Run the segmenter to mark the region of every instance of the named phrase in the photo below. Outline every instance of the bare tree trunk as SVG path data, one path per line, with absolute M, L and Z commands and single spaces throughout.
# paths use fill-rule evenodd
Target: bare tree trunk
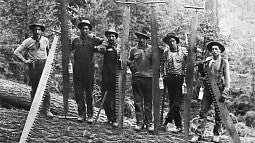
M 68 28 L 67 14 L 66 7 L 67 3 L 66 0 L 63 0 L 59 3 L 61 3 L 61 35 L 62 53 L 62 65 L 63 83 L 63 94 L 64 100 L 63 98 L 64 106 L 64 114 L 67 115 L 69 108 L 68 110 L 68 105 L 69 91 L 70 93 L 69 86 L 70 88 L 69 79 L 68 67 L 69 59 L 69 43 L 68 32 L 69 26 Z
M 206 0 L 205 5 L 205 9 L 206 11 L 210 11 L 212 13 L 212 17 L 211 17 L 213 22 L 215 26 L 218 26 L 219 25 L 218 16 L 218 0 Z

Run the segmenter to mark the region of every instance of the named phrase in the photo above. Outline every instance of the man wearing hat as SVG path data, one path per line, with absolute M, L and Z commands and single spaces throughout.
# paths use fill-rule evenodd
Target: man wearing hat
M 180 111 L 181 106 L 182 102 L 182 86 L 184 82 L 185 72 L 186 63 L 187 57 L 187 52 L 186 48 L 182 47 L 179 46 L 180 40 L 174 32 L 170 32 L 163 38 L 163 42 L 167 44 L 167 46 L 164 52 L 164 57 L 165 61 L 164 65 L 165 73 L 164 81 L 167 89 L 168 89 L 169 99 L 169 111 L 167 115 L 163 124 L 163 130 L 167 132 L 167 124 L 172 122 L 173 119 L 177 130 L 172 131 L 175 133 L 181 133 L 182 131 L 182 121 Z
M 93 122 L 93 99 L 92 95 L 94 83 L 94 70 L 93 53 L 98 51 L 98 50 L 94 47 L 102 44 L 103 40 L 100 39 L 95 37 L 90 36 L 90 31 L 92 30 L 92 26 L 88 20 L 82 20 L 78 25 L 79 30 L 80 28 L 80 33 L 81 35 L 73 40 L 71 46 L 71 51 L 74 51 L 73 77 L 74 83 L 74 87 L 76 103 L 78 104 L 78 115 L 79 113 L 78 122 L 82 122 L 87 119 L 88 124 Z M 84 91 L 86 92 L 86 99 L 87 111 L 85 106 Z
M 217 81 L 220 90 L 222 94 L 222 98 L 221 96 L 219 101 L 224 102 L 226 96 L 224 95 L 228 95 L 229 91 L 230 83 L 229 64 L 227 60 L 222 57 L 221 55 L 225 50 L 224 46 L 220 43 L 216 41 L 212 41 L 207 44 L 207 48 L 209 52 L 210 52 L 212 56 L 211 56 L 206 59 L 206 63 L 205 68 L 209 68 L 210 71 L 214 77 Z M 196 135 L 191 139 L 191 142 L 196 142 L 200 139 L 201 139 L 205 129 L 206 121 L 206 117 L 211 105 L 213 101 L 212 97 L 209 93 L 209 89 L 205 88 L 207 87 L 205 85 L 203 100 L 202 98 L 201 104 L 201 108 L 199 116 L 199 124 L 196 131 Z M 220 117 L 219 113 L 215 111 L 215 125 L 213 131 L 213 142 L 219 142 L 220 140 L 219 133 L 220 127 L 221 129 Z
M 121 67 L 120 56 L 119 57 L 120 51 L 120 46 L 117 42 L 118 34 L 115 30 L 115 29 L 112 28 L 106 31 L 105 30 L 105 35 L 107 38 L 107 40 L 103 42 L 103 43 L 100 47 L 99 45 L 99 50 L 104 56 L 103 66 L 102 75 L 102 90 L 103 96 L 107 90 L 109 92 L 106 96 L 105 101 L 103 106 L 109 123 L 114 127 L 118 127 L 117 117 L 116 102 L 116 92 L 117 76 Z
M 132 87 L 134 98 L 135 112 L 136 116 L 137 124 L 135 128 L 136 131 L 140 131 L 146 124 L 146 126 L 149 132 L 153 132 L 154 130 L 154 126 L 152 120 L 152 75 L 153 77 L 152 68 L 152 59 L 153 55 L 151 46 L 147 44 L 147 40 L 151 39 L 150 38 L 147 33 L 145 30 L 141 32 L 136 32 L 135 34 L 137 37 L 138 45 L 130 49 L 128 65 L 132 73 Z
M 31 86 L 30 97 L 31 95 L 31 100 L 33 101 L 40 79 L 47 57 L 49 49 L 49 41 L 47 37 L 42 36 L 43 31 L 44 33 L 45 27 L 43 24 L 39 23 L 35 23 L 30 25 L 29 26 L 29 27 L 33 34 L 32 37 L 30 37 L 24 40 L 21 45 L 20 44 L 14 52 L 14 53 L 21 61 L 28 65 L 29 69 L 28 70 Z M 45 95 L 45 97 L 43 103 L 43 113 L 48 117 L 52 118 L 54 116 L 53 115 L 50 111 L 50 95 L 46 88 Z M 25 52 L 26 57 L 23 56 L 22 52 Z

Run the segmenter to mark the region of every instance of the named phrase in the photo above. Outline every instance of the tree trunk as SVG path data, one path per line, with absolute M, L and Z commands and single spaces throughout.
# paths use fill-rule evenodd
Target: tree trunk
M 68 68 L 69 58 L 69 47 L 68 28 L 69 30 L 68 23 L 66 7 L 67 3 L 66 0 L 62 0 L 61 2 L 60 0 L 61 5 L 61 9 L 60 7 L 61 13 L 61 35 L 62 53 L 62 66 L 63 84 L 63 94 L 64 100 L 63 98 L 64 106 L 64 114 L 67 115 L 69 109 L 68 108 L 68 101 L 70 89 Z
M 3 104 L 0 106 L 6 107 L 13 108 L 11 107 L 18 108 L 28 110 L 29 110 L 31 105 L 30 92 L 30 87 L 26 85 L 3 79 L 0 79 L 0 104 Z M 54 114 L 59 115 L 64 113 L 63 108 L 63 97 L 55 93 L 51 93 L 51 110 Z M 69 99 L 68 103 L 69 105 L 69 115 L 76 116 L 77 114 L 77 106 L 74 100 Z

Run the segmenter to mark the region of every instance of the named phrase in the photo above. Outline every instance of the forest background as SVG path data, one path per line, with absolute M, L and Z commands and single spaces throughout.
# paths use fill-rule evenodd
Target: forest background
M 164 48 L 165 44 L 162 42 L 162 38 L 169 32 L 173 31 L 177 33 L 181 40 L 181 45 L 188 48 L 188 38 L 190 34 L 190 23 L 192 18 L 198 13 L 199 23 L 197 37 L 197 47 L 202 49 L 203 53 L 206 53 L 205 44 L 212 40 L 218 40 L 225 44 L 226 50 L 225 55 L 228 59 L 230 63 L 231 77 L 231 98 L 228 102 L 232 111 L 236 116 L 243 115 L 250 110 L 254 110 L 254 88 L 255 62 L 254 58 L 255 48 L 255 2 L 252 0 L 245 0 L 241 1 L 235 0 L 226 0 L 222 1 L 212 0 L 166 0 L 166 4 L 158 4 L 156 7 L 156 12 L 158 32 L 158 40 L 160 48 Z M 0 62 L 0 78 L 7 79 L 22 83 L 28 83 L 26 68 L 12 53 L 20 43 L 31 34 L 27 25 L 37 21 L 43 22 L 47 28 L 44 35 L 53 40 L 54 33 L 49 29 L 60 31 L 60 7 L 59 0 L 0 0 Z M 121 41 L 123 28 L 123 9 L 121 5 L 112 0 L 68 0 L 69 37 L 71 40 L 80 33 L 77 27 L 78 22 L 83 18 L 89 19 L 93 26 L 92 32 L 100 37 L 104 38 L 104 31 L 114 26 L 120 34 L 119 42 Z M 129 39 L 131 47 L 135 44 L 135 40 L 134 32 L 139 31 L 143 28 L 150 30 L 150 17 L 149 19 L 150 6 L 143 4 L 144 0 L 136 0 L 137 4 L 131 4 L 131 12 L 130 35 Z M 61 96 L 62 88 L 61 57 L 61 45 L 59 44 L 55 60 L 52 84 L 52 92 L 58 92 Z M 96 70 L 95 81 L 95 94 L 100 94 L 101 76 L 101 72 L 103 57 L 99 54 L 95 54 L 95 66 Z M 129 73 L 127 85 L 128 89 L 126 98 L 126 102 L 131 109 L 133 104 L 130 82 L 131 78 Z M 205 10 L 195 12 L 194 10 L 186 9 L 183 6 L 196 6 L 205 7 Z M 240 104 L 245 104 L 245 108 L 239 109 Z M 72 93 L 71 98 L 74 97 Z

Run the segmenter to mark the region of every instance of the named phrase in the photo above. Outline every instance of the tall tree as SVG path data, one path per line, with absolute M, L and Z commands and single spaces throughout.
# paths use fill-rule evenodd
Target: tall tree
M 61 7 L 60 5 L 61 11 L 61 35 L 62 53 L 62 65 L 63 83 L 63 94 L 64 110 L 64 114 L 66 117 L 68 110 L 68 106 L 69 90 L 69 74 L 68 70 L 69 56 L 69 47 L 68 28 L 69 30 L 68 23 L 67 12 L 66 7 L 67 3 L 66 0 L 61 0 Z

